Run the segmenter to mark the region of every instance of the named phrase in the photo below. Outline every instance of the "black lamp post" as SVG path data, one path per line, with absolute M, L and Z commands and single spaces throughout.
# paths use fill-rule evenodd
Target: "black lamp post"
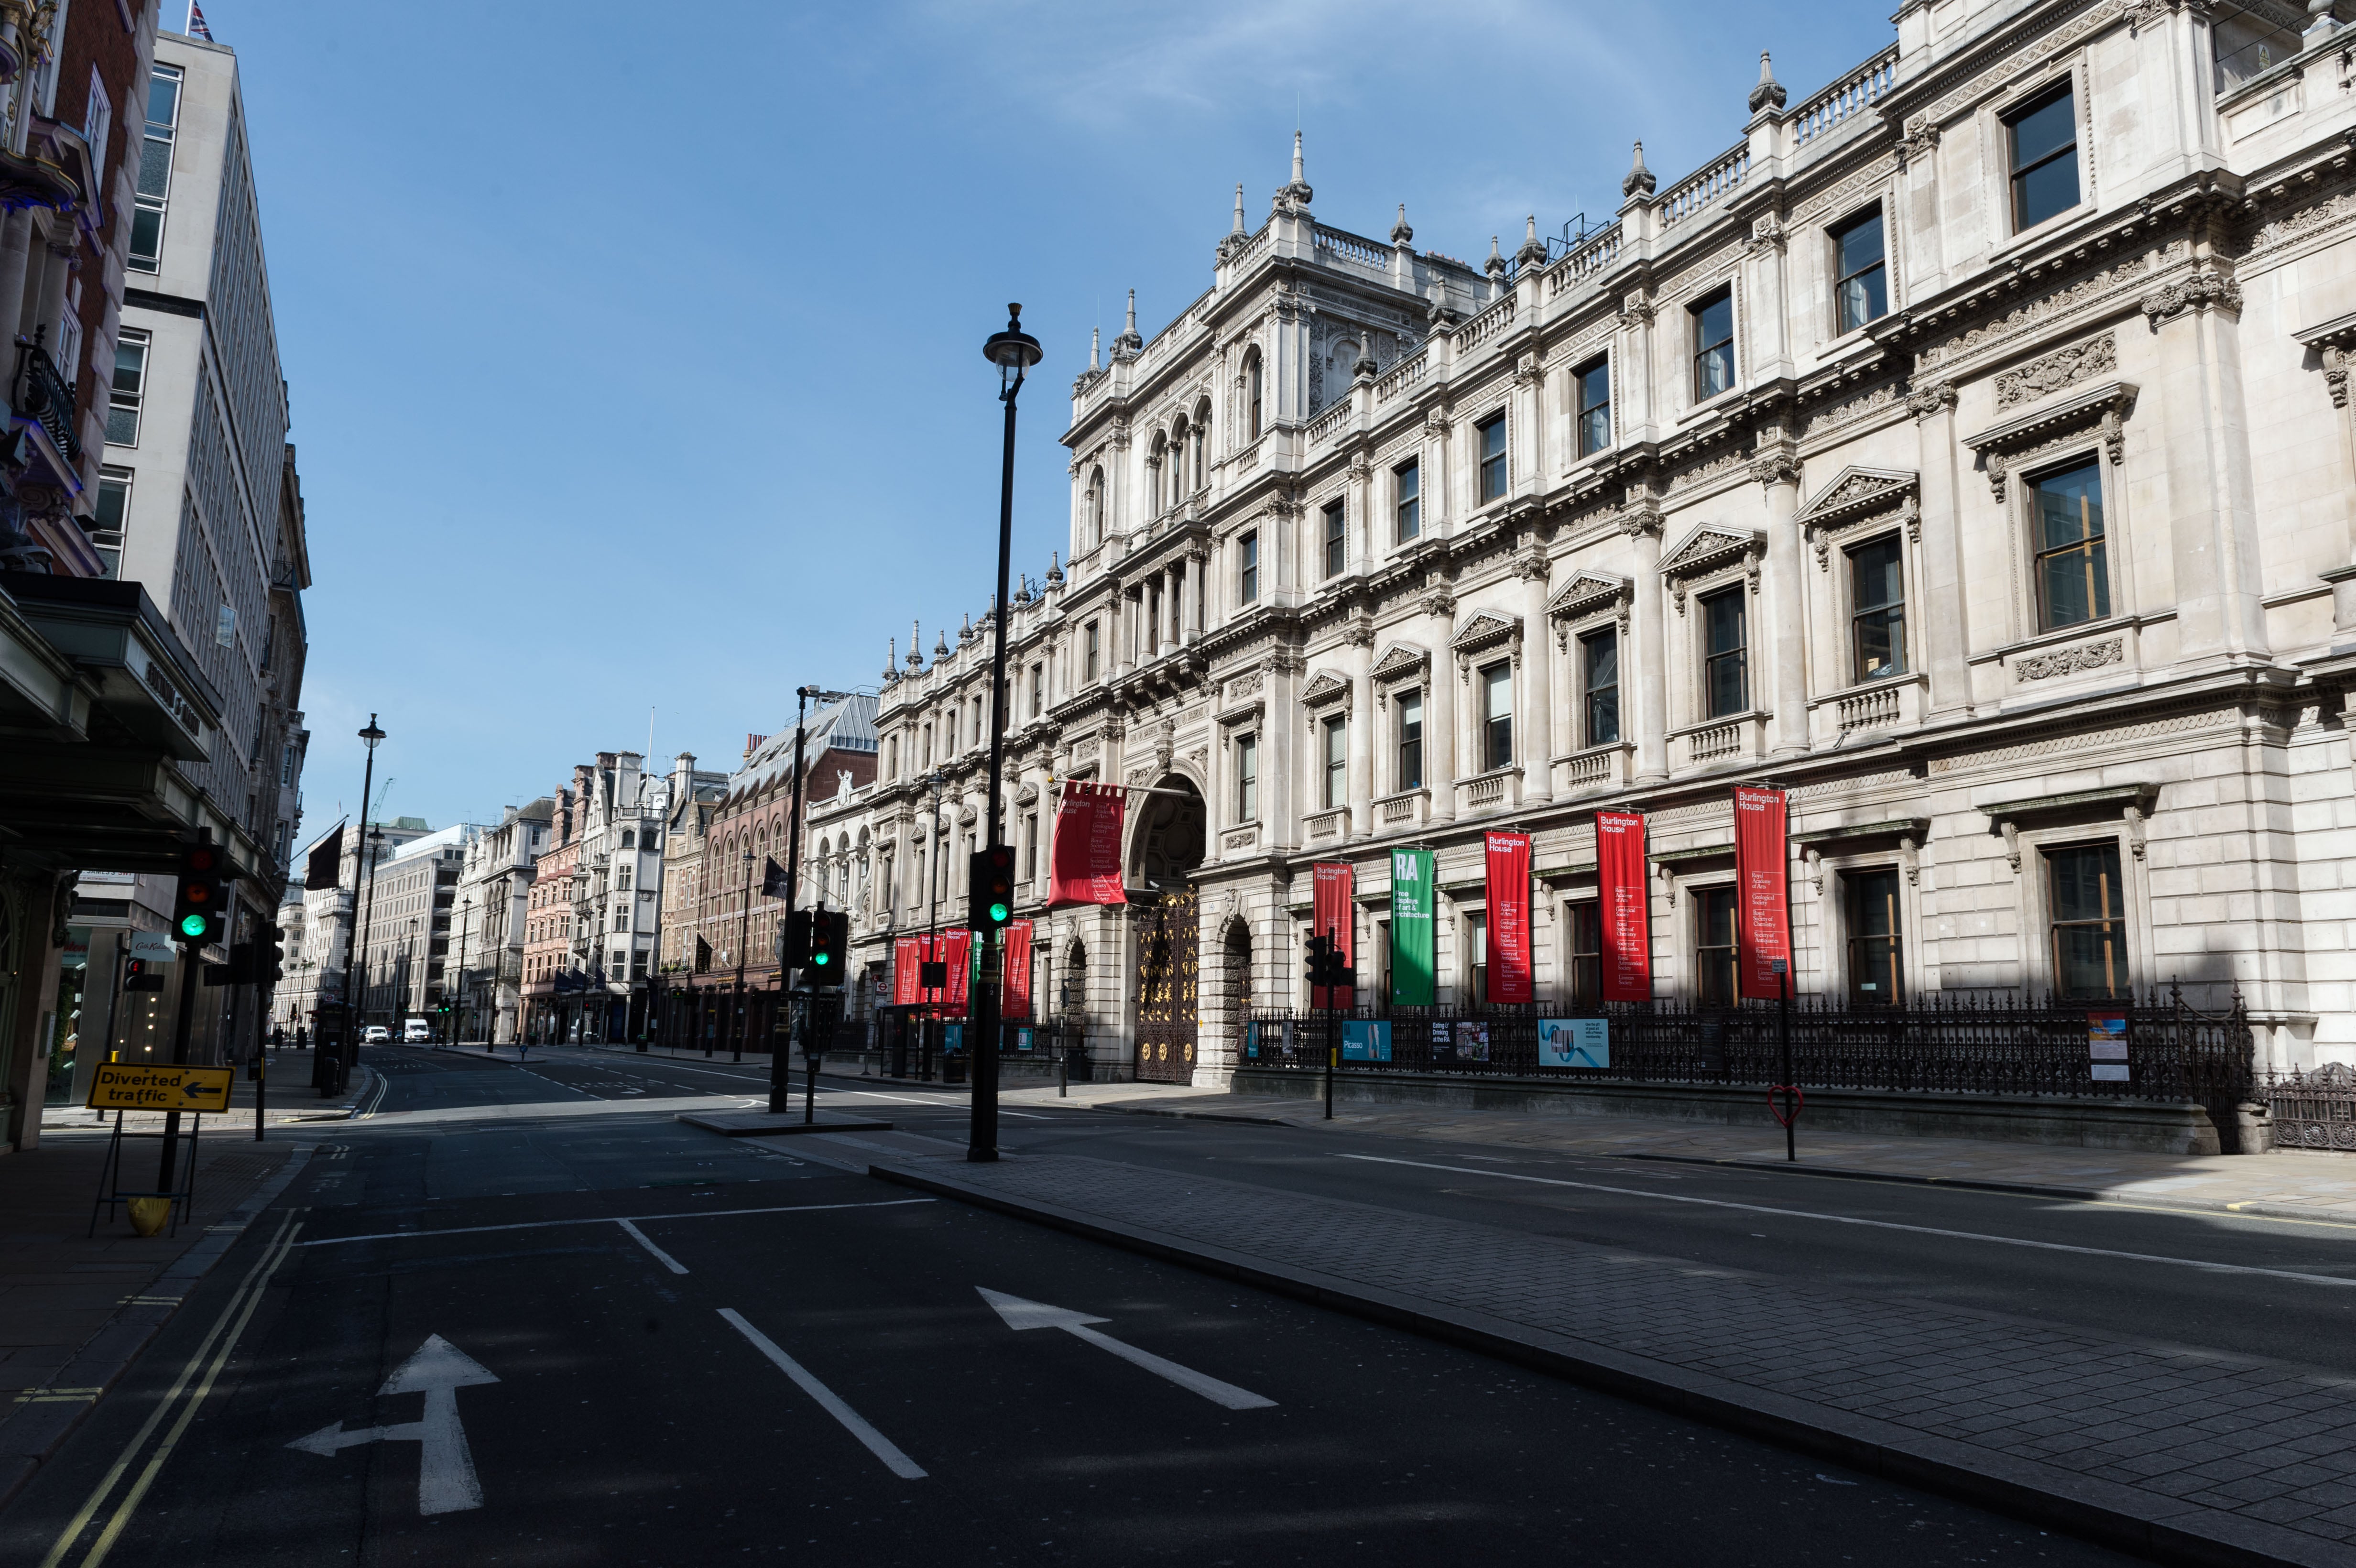
M 1040 361 L 1043 353 L 1039 341 L 1020 330 L 1020 304 L 1011 304 L 1008 326 L 986 339 L 984 354 L 1001 370 L 1003 436 L 991 692 L 991 740 L 986 848 L 996 849 L 1003 841 L 1001 817 L 1005 709 L 1005 675 L 1017 400 L 1027 369 Z M 983 933 L 984 948 L 976 1001 L 968 1160 L 994 1161 L 997 1157 L 997 1071 L 1003 969 L 1002 931 L 994 926 Z
M 361 868 L 367 858 L 365 844 L 369 798 L 372 789 L 373 753 L 386 736 L 372 711 L 368 726 L 357 733 L 367 750 L 360 817 L 355 847 L 355 874 L 350 903 L 347 914 L 347 963 L 343 983 L 342 1010 L 343 1023 L 333 1072 L 319 1074 L 322 1096 L 338 1093 L 348 1080 L 351 1067 L 357 1061 L 359 1018 L 354 992 L 354 968 L 357 962 Z
M 847 701 L 851 693 L 825 690 L 812 684 L 797 688 L 797 729 L 787 832 L 786 919 L 789 924 L 798 907 L 799 863 L 808 705 L 814 701 L 822 705 Z M 769 1111 L 782 1115 L 790 1109 L 790 1054 L 786 1041 L 773 1039 L 772 1067 Z M 780 1002 L 789 1009 L 793 1005 L 781 963 L 778 976 Z

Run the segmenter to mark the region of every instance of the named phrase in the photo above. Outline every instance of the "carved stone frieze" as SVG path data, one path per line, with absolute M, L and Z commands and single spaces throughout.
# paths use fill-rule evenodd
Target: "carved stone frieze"
M 2016 679 L 2024 682 L 2042 680 L 2123 663 L 2124 645 L 2122 638 L 2111 638 L 2078 646 L 2018 657 L 2012 662 Z
M 1997 377 L 1996 405 L 2001 410 L 2032 401 L 2096 376 L 2111 374 L 2117 367 L 2115 338 L 2108 333 L 2054 351 Z
M 2317 354 L 2330 400 L 2335 407 L 2344 409 L 2350 407 L 2350 370 L 2356 366 L 2356 312 L 2296 333 L 2297 341 Z
M 1909 412 L 1919 421 L 1942 412 L 1952 412 L 1958 403 L 1959 394 L 1953 382 L 1941 380 L 1920 385 L 1907 394 L 1906 402 Z
M 2243 304 L 2243 293 L 2236 280 L 2207 268 L 2170 283 L 2145 292 L 2137 303 L 2154 328 L 2166 320 L 2187 310 L 2199 311 L 2216 309 L 2238 315 Z

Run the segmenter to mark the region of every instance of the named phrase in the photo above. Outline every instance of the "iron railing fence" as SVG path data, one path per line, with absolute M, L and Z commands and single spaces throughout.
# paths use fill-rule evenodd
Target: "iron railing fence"
M 2111 1003 L 1930 994 L 1900 1007 L 1858 1008 L 1814 998 L 1795 999 L 1791 1009 L 1792 1074 L 1800 1086 L 1982 1094 L 2070 1094 L 2138 1101 L 2200 1102 L 2218 1116 L 2252 1096 L 2252 1038 L 2241 1001 L 2223 1015 L 2203 1014 L 2171 992 Z M 1456 1008 L 1363 1008 L 1336 1014 L 1341 1024 L 1387 1024 L 1387 1039 L 1344 1042 L 1338 1070 L 1764 1086 L 1783 1081 L 1777 1004 L 1758 1002 L 1719 1010 L 1665 1000 L 1581 1009 L 1540 1004 Z M 1253 1008 L 1247 1016 L 1242 1065 L 1315 1072 L 1325 1065 L 1327 1015 L 1323 1009 Z M 1543 1022 L 1599 1018 L 1608 1024 L 1608 1066 L 1551 1065 L 1559 1053 L 1539 1050 Z M 2126 1061 L 2095 1061 L 2091 1046 L 2096 1014 L 2125 1018 Z
M 2265 1094 L 2274 1143 L 2276 1147 L 2356 1152 L 2356 1071 L 2345 1064 L 2329 1064 L 2307 1072 L 2268 1076 Z
M 80 451 L 75 429 L 77 396 L 72 383 L 64 378 L 41 345 L 20 343 L 14 399 L 16 410 L 37 420 L 69 462 L 78 462 Z

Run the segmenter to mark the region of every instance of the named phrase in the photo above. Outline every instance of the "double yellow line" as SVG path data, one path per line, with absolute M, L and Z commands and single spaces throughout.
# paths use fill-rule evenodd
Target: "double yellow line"
M 270 1279 L 289 1254 L 302 1224 L 296 1210 L 284 1215 L 262 1253 L 220 1313 L 174 1381 L 43 1560 L 41 1568 L 61 1568 L 177 1404 L 179 1413 L 138 1473 L 75 1568 L 97 1568 L 104 1562 L 207 1398 L 247 1326 Z

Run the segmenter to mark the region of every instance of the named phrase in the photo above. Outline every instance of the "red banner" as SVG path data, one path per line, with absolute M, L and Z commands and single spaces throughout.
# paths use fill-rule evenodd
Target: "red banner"
M 938 939 L 940 955 L 948 964 L 948 987 L 945 1000 L 940 1010 L 945 1017 L 965 1017 L 968 1011 L 969 986 L 973 966 L 972 932 L 965 928 L 941 933 Z
M 1531 837 L 1519 832 L 1485 834 L 1487 924 L 1487 1000 L 1498 1003 L 1527 1003 L 1534 1000 L 1530 914 Z
M 1603 1002 L 1652 1000 L 1645 817 L 1642 814 L 1600 811 L 1595 814 L 1601 933 L 1601 995 Z
M 1055 824 L 1050 861 L 1050 882 L 1046 905 L 1049 910 L 1074 904 L 1125 905 L 1121 861 L 1126 793 L 1118 787 L 1075 782 L 1065 784 Z
M 1345 963 L 1355 963 L 1354 870 L 1348 864 L 1317 863 L 1313 868 L 1313 926 L 1316 933 L 1333 936 Z M 1347 1009 L 1354 1006 L 1355 987 L 1312 987 L 1312 1007 L 1321 1008 L 1332 1007 Z
M 1737 930 L 1740 995 L 1748 999 L 1775 999 L 1791 978 L 1774 972 L 1779 962 L 1787 966 L 1791 958 L 1787 907 L 1787 823 L 1785 796 L 1781 790 L 1739 785 L 1734 790 L 1735 841 L 1738 887 Z
M 1003 946 L 1003 983 L 1001 1015 L 1004 1020 L 1028 1020 L 1031 1009 L 1033 923 L 1027 920 L 1012 922 L 1007 926 Z
M 918 937 L 897 938 L 894 944 L 892 1002 L 902 1007 L 920 1001 L 919 979 L 922 943 Z

